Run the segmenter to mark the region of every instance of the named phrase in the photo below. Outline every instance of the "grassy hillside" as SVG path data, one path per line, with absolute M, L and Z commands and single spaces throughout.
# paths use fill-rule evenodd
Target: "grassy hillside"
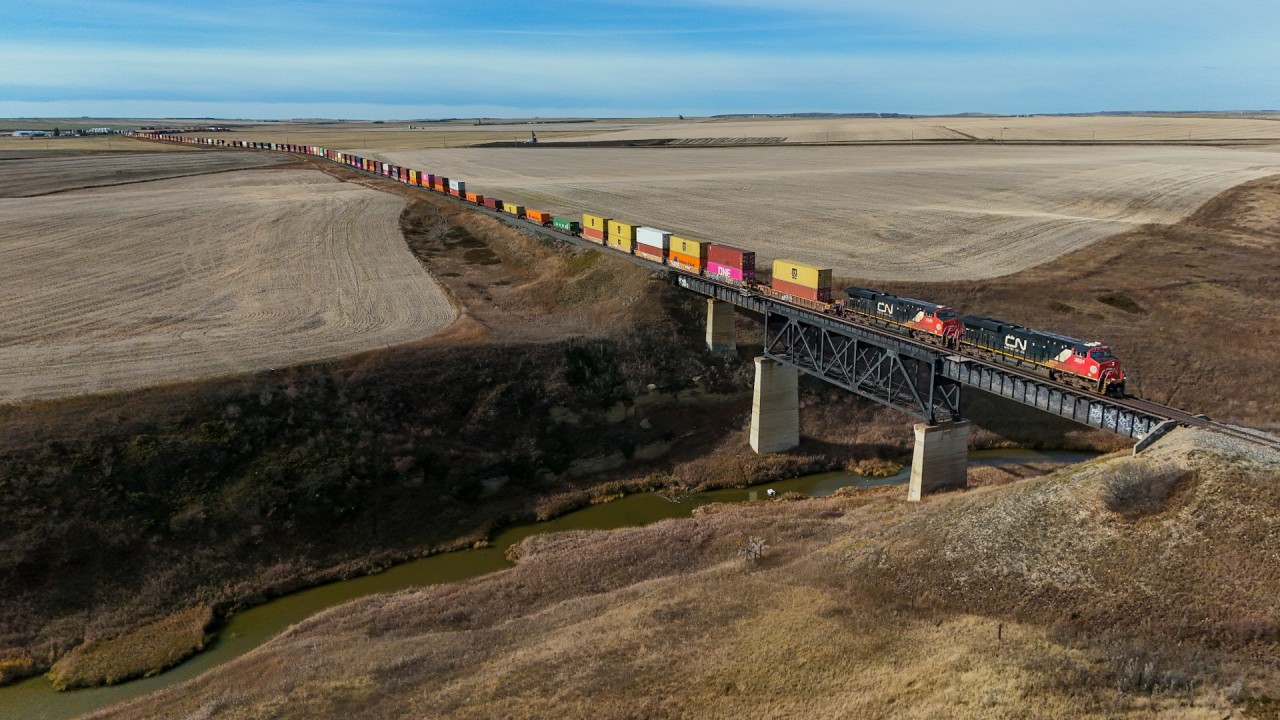
M 1280 576 L 1268 540 L 1280 533 L 1280 455 L 1262 456 L 1204 433 L 1181 430 L 1138 459 L 1121 456 L 1006 485 L 933 497 L 918 507 L 903 504 L 895 491 L 855 491 L 839 498 L 711 507 L 695 517 L 637 529 L 534 537 L 514 549 L 518 567 L 473 581 L 357 601 L 301 623 L 256 652 L 186 685 L 102 714 L 104 718 L 173 717 L 203 709 L 231 719 L 279 714 L 341 718 L 357 708 L 370 716 L 559 717 L 1227 717 L 1234 709 L 1258 718 L 1274 711 L 1280 683 L 1274 671 L 1280 634 Z M 754 561 L 743 554 L 753 537 L 765 541 L 764 554 Z
M 1184 220 L 1171 225 L 1146 225 L 1110 238 L 1052 262 L 1005 278 L 975 283 L 886 284 L 886 290 L 951 304 L 962 312 L 984 314 L 1111 344 L 1130 375 L 1127 390 L 1147 398 L 1227 420 L 1273 429 L 1280 426 L 1280 394 L 1273 390 L 1275 359 L 1280 356 L 1280 335 L 1265 329 L 1280 325 L 1280 177 L 1272 176 L 1238 186 L 1218 195 Z

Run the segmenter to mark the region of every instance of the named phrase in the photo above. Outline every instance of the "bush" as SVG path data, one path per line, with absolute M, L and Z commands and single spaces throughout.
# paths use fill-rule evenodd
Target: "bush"
M 1173 464 L 1149 465 L 1134 461 L 1124 465 L 1104 479 L 1100 492 L 1101 500 L 1106 508 L 1129 519 L 1133 519 L 1157 513 L 1165 509 L 1167 501 L 1191 474 Z

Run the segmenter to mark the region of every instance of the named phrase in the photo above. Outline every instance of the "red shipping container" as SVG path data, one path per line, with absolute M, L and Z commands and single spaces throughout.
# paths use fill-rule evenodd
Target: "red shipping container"
M 498 210 L 502 210 L 502 201 L 496 198 L 486 197 L 483 201 L 483 205 L 488 208 Z
M 772 281 L 772 288 L 776 291 L 799 298 L 816 302 L 826 303 L 831 301 L 831 288 L 817 289 L 775 278 Z
M 634 244 L 635 255 L 642 256 L 660 263 L 665 261 L 665 251 L 661 248 L 639 243 Z
M 755 252 L 731 246 L 716 244 L 711 244 L 708 248 L 707 261 L 738 268 L 753 275 L 755 270 Z
M 582 237 L 589 239 L 602 244 L 606 242 L 607 238 L 606 233 L 597 229 L 584 227 L 582 231 Z

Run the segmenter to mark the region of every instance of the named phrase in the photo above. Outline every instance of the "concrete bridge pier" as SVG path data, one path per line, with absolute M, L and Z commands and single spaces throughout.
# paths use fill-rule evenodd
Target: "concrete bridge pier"
M 736 353 L 736 340 L 735 309 L 732 303 L 712 299 L 707 299 L 707 315 L 706 338 L 707 345 L 710 350 L 727 354 Z
M 908 499 L 913 502 L 920 501 L 923 495 L 945 488 L 967 487 L 967 444 L 970 421 L 959 421 L 932 425 L 922 423 L 915 425 L 915 440 Z
M 798 369 L 794 366 L 763 357 L 756 357 L 755 362 L 755 381 L 749 445 L 759 454 L 786 451 L 799 445 Z

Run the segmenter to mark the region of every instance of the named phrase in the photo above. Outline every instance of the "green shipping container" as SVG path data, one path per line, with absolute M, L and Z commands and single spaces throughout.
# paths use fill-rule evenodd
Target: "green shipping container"
M 553 217 L 553 224 L 556 228 L 570 232 L 581 232 L 581 225 L 578 221 L 567 218 L 557 217 Z

